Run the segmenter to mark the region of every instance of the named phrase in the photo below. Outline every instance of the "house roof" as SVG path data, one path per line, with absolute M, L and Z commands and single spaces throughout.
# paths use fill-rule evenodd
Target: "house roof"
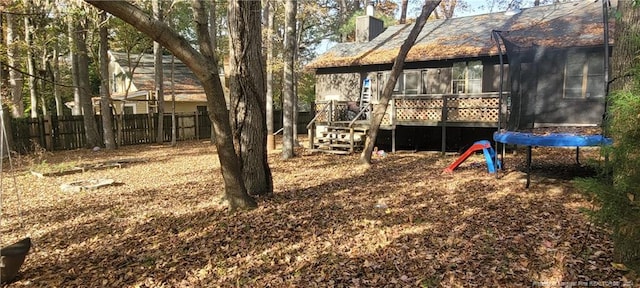
M 498 55 L 498 51 L 491 35 L 491 30 L 512 31 L 511 36 L 518 35 L 525 41 L 535 39 L 538 44 L 557 48 L 572 47 L 585 47 L 603 44 L 603 26 L 602 3 L 598 1 L 575 1 L 522 9 L 520 13 L 512 15 L 502 12 L 465 17 L 428 21 L 423 28 L 414 45 L 408 54 L 405 62 L 413 62 Z M 313 69 L 335 67 L 359 66 L 392 63 L 399 52 L 400 47 L 407 37 L 414 24 L 389 26 L 384 32 L 369 42 L 361 43 L 339 43 L 306 66 Z
M 120 65 L 124 71 L 129 71 L 130 62 L 135 68 L 132 80 L 138 91 L 146 95 L 146 91 L 154 92 L 154 86 L 155 80 L 154 59 L 153 54 L 143 54 L 138 63 L 137 61 L 140 54 L 130 54 L 130 61 L 127 60 L 127 54 L 122 52 L 116 52 L 110 51 L 114 61 Z M 175 57 L 173 66 L 174 84 L 173 84 L 176 101 L 195 102 L 201 102 L 206 101 L 206 96 L 203 88 L 200 82 L 186 65 Z M 171 55 L 163 55 L 164 93 L 164 97 L 166 101 L 170 101 L 172 91 L 171 78 L 172 62 Z M 111 96 L 115 99 L 123 98 L 125 93 L 118 93 Z M 139 95 L 134 92 L 129 92 L 128 98 L 134 98 Z

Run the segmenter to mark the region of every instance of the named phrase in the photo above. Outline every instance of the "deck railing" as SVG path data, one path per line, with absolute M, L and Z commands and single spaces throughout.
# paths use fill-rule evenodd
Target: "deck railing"
M 398 125 L 440 126 L 449 125 L 455 125 L 487 127 L 497 127 L 499 114 L 499 93 L 479 93 L 477 94 L 399 95 L 395 95 L 390 102 L 382 122 L 383 126 L 392 127 Z M 348 101 L 316 101 L 316 107 L 323 108 L 316 111 L 315 123 L 330 123 L 340 121 L 353 121 L 349 118 Z M 507 101 L 502 101 L 504 106 Z M 503 111 L 507 110 L 503 107 Z

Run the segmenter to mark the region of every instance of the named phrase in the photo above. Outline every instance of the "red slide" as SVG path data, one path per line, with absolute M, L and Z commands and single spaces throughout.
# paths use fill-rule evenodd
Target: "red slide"
M 445 167 L 444 172 L 452 172 L 472 154 L 477 151 L 479 151 L 487 148 L 491 148 L 491 146 L 488 140 L 485 144 L 483 140 L 481 144 L 477 142 L 475 143 L 460 156 L 456 161 L 446 168 Z

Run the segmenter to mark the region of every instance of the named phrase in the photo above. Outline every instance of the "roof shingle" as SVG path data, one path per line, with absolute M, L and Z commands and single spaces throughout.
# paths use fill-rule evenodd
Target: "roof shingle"
M 517 15 L 507 15 L 503 12 L 427 22 L 407 57 L 406 62 L 413 62 L 450 59 L 497 55 L 497 47 L 491 37 L 491 30 L 512 31 L 510 35 L 519 41 L 534 41 L 538 44 L 556 48 L 573 47 L 585 47 L 603 44 L 603 25 L 602 4 L 598 1 L 577 1 L 523 9 Z M 307 67 L 313 69 L 335 67 L 357 66 L 392 63 L 397 55 L 413 24 L 390 26 L 384 32 L 370 42 L 362 43 L 340 43 L 310 63 Z

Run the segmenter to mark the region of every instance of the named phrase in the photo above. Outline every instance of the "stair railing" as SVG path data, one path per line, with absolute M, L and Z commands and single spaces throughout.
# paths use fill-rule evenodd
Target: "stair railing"
M 333 101 L 326 103 L 319 113 L 317 113 L 307 125 L 306 127 L 308 131 L 309 139 L 309 149 L 313 149 L 314 147 L 315 127 L 316 127 L 315 123 L 318 117 L 324 113 L 332 106 L 333 102 Z
M 351 120 L 348 126 L 350 128 L 352 128 L 355 123 L 368 109 L 373 104 L 369 103 L 362 109 L 360 109 L 359 113 Z
M 353 126 L 358 119 L 366 112 L 370 110 L 369 109 L 372 105 L 371 103 L 367 103 L 359 112 L 350 122 L 348 126 L 349 130 L 349 141 L 350 148 L 349 149 L 350 153 L 354 153 L 355 149 L 354 136 L 354 128 Z

